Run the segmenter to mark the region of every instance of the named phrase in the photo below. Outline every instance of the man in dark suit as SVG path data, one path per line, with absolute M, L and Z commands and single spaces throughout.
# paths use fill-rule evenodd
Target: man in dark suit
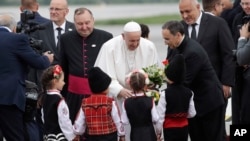
M 44 69 L 48 67 L 53 60 L 53 54 L 49 54 L 47 51 L 43 56 L 35 53 L 33 49 L 29 45 L 29 41 L 27 36 L 23 34 L 16 34 L 11 32 L 15 31 L 16 23 L 12 16 L 6 15 L 1 15 L 0 18 L 0 60 L 5 60 L 0 62 L 0 92 L 0 128 L 6 140 L 15 141 L 24 141 L 24 119 L 23 114 L 24 114 L 26 98 L 25 95 L 25 81 L 27 73 L 28 65 L 37 69 Z
M 66 32 L 74 30 L 75 28 L 74 24 L 66 20 L 66 16 L 68 13 L 69 12 L 67 0 L 51 0 L 50 5 L 50 9 L 49 7 L 50 13 L 50 20 L 52 20 L 48 22 L 43 25 L 46 28 L 43 30 L 38 30 L 32 34 L 32 37 L 43 41 L 42 46 L 42 52 L 49 51 L 55 54 L 54 58 L 54 62 L 51 64 L 58 64 L 59 62 L 59 49 L 58 40 L 60 35 L 57 34 L 59 34 L 57 30 L 57 28 L 61 27 L 61 34 L 65 33 Z M 38 84 L 39 88 L 41 88 L 40 79 L 42 72 L 38 70 L 36 73 L 36 75 L 33 79 L 33 82 L 35 82 Z
M 206 52 L 201 45 L 184 34 L 184 27 L 180 22 L 176 21 L 171 21 L 164 24 L 162 28 L 162 34 L 166 44 L 170 47 L 167 58 L 171 63 L 171 59 L 177 54 L 183 54 L 186 64 L 186 78 L 184 83 L 194 92 L 194 102 L 197 113 L 194 118 L 189 119 L 189 129 L 190 136 L 192 141 L 222 141 L 223 135 L 223 130 L 224 114 L 223 110 L 224 100 L 223 95 L 222 86 L 211 64 L 208 56 Z
M 229 98 L 231 94 L 231 87 L 234 86 L 235 72 L 235 63 L 232 51 L 234 48 L 234 44 L 232 36 L 229 28 L 225 20 L 219 17 L 213 16 L 201 11 L 200 5 L 197 0 L 180 0 L 179 5 L 179 9 L 183 20 L 182 22 L 184 26 L 185 30 L 185 35 L 190 36 L 193 30 L 192 26 L 194 25 L 195 35 L 196 35 L 193 39 L 197 41 L 204 48 L 208 55 L 212 65 L 222 85 L 223 92 L 225 100 Z M 225 105 L 224 114 L 226 110 L 226 103 Z
M 53 63 L 54 64 L 58 64 L 59 62 L 59 50 L 60 46 L 58 45 L 59 35 L 69 31 L 75 30 L 75 28 L 74 24 L 66 20 L 66 16 L 68 13 L 69 12 L 67 0 L 51 0 L 50 5 L 50 9 L 49 7 L 50 13 L 50 19 L 51 21 L 45 24 L 44 25 L 45 29 L 44 30 L 40 30 L 34 33 L 34 38 L 44 41 L 43 42 L 42 50 L 45 51 L 50 51 L 55 54 L 55 59 Z M 60 31 L 58 31 L 58 28 L 61 28 Z
M 235 67 L 235 63 L 233 60 L 233 56 L 232 51 L 234 48 L 234 44 L 233 39 L 227 24 L 223 19 L 218 17 L 214 16 L 201 12 L 200 5 L 197 0 L 180 0 L 179 7 L 180 12 L 183 20 L 182 22 L 184 26 L 186 35 L 190 37 L 192 28 L 191 25 L 195 23 L 196 35 L 196 41 L 201 44 L 206 51 L 208 55 L 212 65 L 217 75 L 223 86 L 224 96 L 227 99 L 230 95 L 230 88 L 234 85 Z

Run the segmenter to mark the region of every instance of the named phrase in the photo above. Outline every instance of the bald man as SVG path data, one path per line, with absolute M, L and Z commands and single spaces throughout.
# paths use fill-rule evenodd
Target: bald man
M 51 21 L 45 24 L 45 29 L 43 30 L 38 31 L 34 36 L 36 39 L 39 39 L 43 41 L 43 51 L 50 51 L 54 53 L 55 53 L 55 61 L 52 63 L 54 64 L 58 64 L 59 58 L 58 54 L 59 52 L 59 46 L 56 44 L 58 44 L 59 36 L 64 33 L 70 31 L 75 30 L 74 24 L 66 20 L 66 17 L 69 11 L 68 6 L 68 4 L 67 0 L 51 0 L 50 5 L 49 12 L 50 10 L 50 19 Z
M 59 62 L 59 51 L 60 45 L 59 47 L 58 42 L 60 35 L 65 33 L 66 32 L 70 31 L 75 30 L 75 28 L 74 24 L 66 20 L 66 17 L 69 11 L 68 7 L 68 3 L 67 0 L 51 0 L 50 5 L 49 12 L 50 10 L 50 19 L 51 21 L 44 24 L 45 29 L 43 30 L 37 30 L 32 36 L 36 39 L 42 40 L 43 41 L 42 48 L 42 52 L 49 51 L 55 54 L 55 59 L 53 63 L 54 64 L 58 64 Z M 40 77 L 42 72 L 37 72 L 36 76 L 33 77 L 33 81 L 37 83 L 39 87 L 41 87 L 40 82 Z
M 0 15 L 0 60 L 5 60 L 0 63 L 0 79 L 1 77 L 0 86 L 0 122 L 0 129 L 2 132 L 4 137 L 9 141 L 23 141 L 28 139 L 25 139 L 24 122 L 24 113 L 26 104 L 25 89 L 25 80 L 27 76 L 27 71 L 28 65 L 37 69 L 44 69 L 48 67 L 53 60 L 53 54 L 49 54 L 47 51 L 43 56 L 36 54 L 29 44 L 29 40 L 27 36 L 23 34 L 19 34 L 13 33 L 15 30 L 16 22 L 12 16 L 6 15 Z

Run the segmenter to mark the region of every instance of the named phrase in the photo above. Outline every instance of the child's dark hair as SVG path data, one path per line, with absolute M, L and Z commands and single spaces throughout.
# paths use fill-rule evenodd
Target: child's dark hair
M 132 90 L 135 92 L 143 91 L 146 84 L 146 78 L 144 74 L 138 71 L 134 72 L 131 74 L 131 75 L 129 79 L 129 83 Z
M 62 68 L 58 65 L 54 65 L 56 66 L 51 66 L 44 71 L 41 78 L 41 82 L 44 90 L 50 89 L 52 86 L 52 80 L 54 79 L 58 79 L 63 75 Z
M 40 97 L 39 102 L 38 104 L 42 105 L 43 101 L 42 103 L 44 95 L 48 89 L 52 88 L 53 84 L 52 81 L 53 79 L 57 79 L 61 78 L 61 77 L 63 74 L 62 67 L 61 69 L 60 65 L 53 65 L 55 66 L 51 66 L 45 70 L 44 71 L 41 78 L 42 89 L 43 87 L 42 95 Z

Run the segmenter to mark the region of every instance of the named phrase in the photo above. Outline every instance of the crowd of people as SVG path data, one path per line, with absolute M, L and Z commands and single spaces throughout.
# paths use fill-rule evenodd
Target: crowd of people
M 173 20 L 165 22 L 162 26 L 162 37 L 168 53 L 166 58 L 170 63 L 165 66 L 160 61 L 155 44 L 149 38 L 150 30 L 146 24 L 129 21 L 124 25 L 122 33 L 115 37 L 108 31 L 95 28 L 94 16 L 91 10 L 85 7 L 80 7 L 74 10 L 73 23 L 66 20 L 66 16 L 69 11 L 67 0 L 51 0 L 49 7 L 50 15 L 49 19 L 43 17 L 38 13 L 40 4 L 35 0 L 21 0 L 20 12 L 24 12 L 28 10 L 32 11 L 36 17 L 30 21 L 41 24 L 45 29 L 34 31 L 28 35 L 16 32 L 16 25 L 22 25 L 24 21 L 16 22 L 9 14 L 0 14 L 0 59 L 5 61 L 0 62 L 0 141 L 4 138 L 8 141 L 40 141 L 45 140 L 68 141 L 123 141 L 127 140 L 136 141 L 187 141 L 189 136 L 191 141 L 229 141 L 225 126 L 225 115 L 228 99 L 232 97 L 232 124 L 250 124 L 250 109 L 248 105 L 250 78 L 249 80 L 250 48 L 250 23 L 250 0 L 235 0 L 233 4 L 230 0 L 202 0 L 200 4 L 197 0 L 179 0 L 179 10 L 182 21 Z M 145 93 L 148 88 L 148 74 L 141 69 L 154 65 L 164 70 L 167 87 L 160 91 L 160 98 L 157 105 L 152 97 L 148 97 Z M 33 118 L 27 119 L 23 116 L 27 109 L 26 102 L 25 79 L 34 82 L 37 86 L 39 95 L 36 106 L 30 109 Z M 38 54 L 30 43 L 30 37 L 43 41 Z

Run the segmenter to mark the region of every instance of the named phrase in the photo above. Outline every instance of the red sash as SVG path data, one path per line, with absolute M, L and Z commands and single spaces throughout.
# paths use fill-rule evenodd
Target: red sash
M 90 95 L 92 93 L 90 89 L 88 80 L 87 78 L 79 77 L 73 75 L 69 75 L 69 78 L 68 91 L 72 93 L 83 95 Z
M 177 118 L 165 117 L 165 122 L 164 120 L 163 126 L 164 128 L 168 128 L 179 127 L 183 127 L 188 125 L 188 121 L 186 117 Z

